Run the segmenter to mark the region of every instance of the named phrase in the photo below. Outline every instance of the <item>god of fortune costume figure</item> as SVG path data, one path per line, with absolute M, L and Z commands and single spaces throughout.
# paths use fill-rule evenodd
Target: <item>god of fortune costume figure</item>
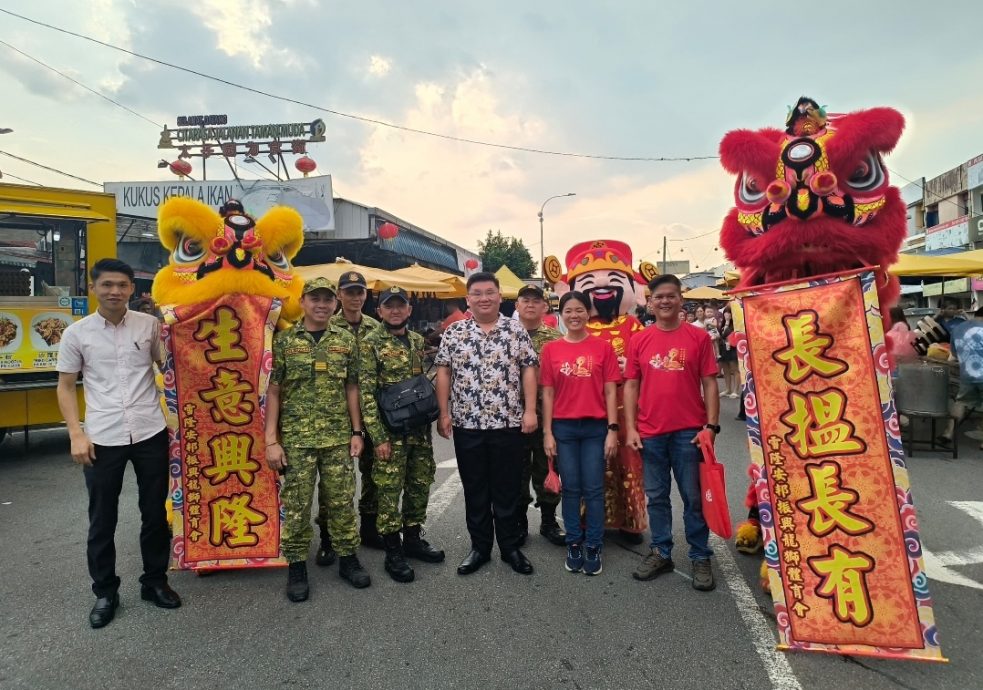
M 303 220 L 295 210 L 277 206 L 257 220 L 246 213 L 238 201 L 230 199 L 218 213 L 201 202 L 176 196 L 161 205 L 158 225 L 161 243 L 171 252 L 169 262 L 156 276 L 151 293 L 165 315 L 165 399 L 171 430 L 171 499 L 174 507 L 173 546 L 177 568 L 208 569 L 278 564 L 280 515 L 276 475 L 264 464 L 263 414 L 270 371 L 272 337 L 276 326 L 285 327 L 300 317 L 301 280 L 294 275 L 290 261 L 303 243 Z
M 636 306 L 645 302 L 644 290 L 647 283 L 657 272 L 652 264 L 643 263 L 637 273 L 632 267 L 632 251 L 626 243 L 612 240 L 596 240 L 577 244 L 566 253 L 565 274 L 556 256 L 550 256 L 544 262 L 544 277 L 553 284 L 553 291 L 560 297 L 571 289 L 586 294 L 591 302 L 591 318 L 587 326 L 592 335 L 606 339 L 611 343 L 622 364 L 632 335 L 644 328 L 632 313 Z M 644 491 L 641 454 L 624 444 L 623 410 L 619 411 L 620 427 L 618 457 L 607 464 L 605 490 L 606 527 L 620 530 L 625 538 L 632 543 L 642 543 L 642 534 L 647 525 L 646 498 Z M 623 387 L 619 383 L 618 396 L 620 410 Z

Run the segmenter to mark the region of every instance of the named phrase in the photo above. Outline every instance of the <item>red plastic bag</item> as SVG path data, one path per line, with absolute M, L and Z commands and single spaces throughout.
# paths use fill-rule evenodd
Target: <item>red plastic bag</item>
M 730 539 L 733 534 L 733 529 L 727 501 L 724 466 L 718 463 L 711 443 L 709 430 L 704 429 L 698 436 L 704 460 L 699 465 L 700 474 L 701 494 L 703 514 L 710 530 L 724 539 Z
M 555 469 L 553 458 L 548 458 L 548 471 L 547 476 L 544 481 L 544 488 L 547 492 L 558 495 L 561 494 L 562 487 L 560 478 Z

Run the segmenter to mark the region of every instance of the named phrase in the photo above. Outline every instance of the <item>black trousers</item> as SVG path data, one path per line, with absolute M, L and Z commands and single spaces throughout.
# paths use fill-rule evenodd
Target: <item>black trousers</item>
M 467 525 L 473 548 L 484 554 L 489 554 L 496 536 L 500 551 L 507 554 L 518 547 L 518 518 L 521 502 L 522 477 L 525 449 L 524 439 L 518 428 L 475 430 L 454 427 L 453 437 L 459 472 L 464 490 Z
M 92 465 L 84 467 L 84 476 L 89 495 L 89 525 L 87 555 L 89 572 L 93 582 L 92 589 L 97 597 L 109 597 L 118 590 L 120 581 L 115 568 L 116 560 L 115 533 L 118 520 L 118 505 L 127 461 L 132 461 L 138 485 L 138 502 L 141 515 L 140 544 L 144 571 L 139 581 L 144 585 L 155 586 L 165 583 L 170 554 L 170 532 L 166 517 L 165 502 L 168 490 L 168 434 L 166 429 L 148 439 L 125 446 L 95 446 L 95 459 Z

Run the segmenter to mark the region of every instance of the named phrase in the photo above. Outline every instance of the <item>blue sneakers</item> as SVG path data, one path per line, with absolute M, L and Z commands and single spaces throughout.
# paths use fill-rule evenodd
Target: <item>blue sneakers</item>
M 586 546 L 586 558 L 583 562 L 583 571 L 586 575 L 591 576 L 602 573 L 601 552 L 601 547 Z
M 583 569 L 585 561 L 582 544 L 567 544 L 567 555 L 565 563 L 565 568 L 568 572 L 575 573 L 579 572 Z

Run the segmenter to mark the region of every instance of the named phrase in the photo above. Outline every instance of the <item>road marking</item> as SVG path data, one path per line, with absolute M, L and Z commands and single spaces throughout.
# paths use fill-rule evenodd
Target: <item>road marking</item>
M 455 456 L 449 459 L 441 462 L 436 465 L 438 469 L 457 469 L 457 461 Z
M 428 520 L 435 520 L 447 509 L 457 496 L 463 489 L 459 474 L 455 469 L 447 478 L 431 495 L 428 504 Z
M 983 546 L 963 551 L 949 551 L 938 553 L 934 553 L 922 545 L 923 558 L 927 576 L 934 580 L 976 589 L 983 590 L 983 584 L 957 572 L 948 568 L 983 563 Z M 983 524 L 983 501 L 948 501 L 949 504 L 963 511 Z
M 755 650 L 762 662 L 774 690 L 801 690 L 801 686 L 784 654 L 775 648 L 776 643 L 772 625 L 761 612 L 755 598 L 729 550 L 729 545 L 715 535 L 711 535 L 712 546 L 717 558 L 719 568 L 734 598 L 739 612 L 752 640 Z
M 756 600 L 736 564 L 727 544 L 715 535 L 711 535 L 719 567 L 735 601 L 743 622 L 750 633 L 755 650 L 762 662 L 774 690 L 803 690 L 784 654 L 775 649 L 776 643 L 771 624 L 760 611 Z M 431 495 L 428 508 L 428 519 L 435 520 L 446 510 L 463 489 L 458 471 L 454 471 Z M 443 461 L 439 466 L 445 465 L 451 461 Z

